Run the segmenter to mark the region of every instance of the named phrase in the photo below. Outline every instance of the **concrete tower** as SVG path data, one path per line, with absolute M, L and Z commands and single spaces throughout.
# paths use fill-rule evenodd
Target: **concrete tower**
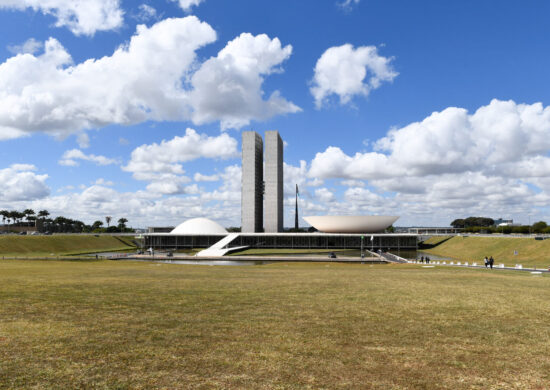
M 283 231 L 283 143 L 278 131 L 266 131 L 265 134 L 265 232 L 274 233 Z
M 254 131 L 242 132 L 242 184 L 241 207 L 241 226 L 242 232 L 248 233 L 261 232 L 263 229 L 263 144 L 262 137 Z

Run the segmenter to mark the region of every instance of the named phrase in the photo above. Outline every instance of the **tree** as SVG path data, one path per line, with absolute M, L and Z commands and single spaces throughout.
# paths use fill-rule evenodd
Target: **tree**
M 103 227 L 103 222 L 98 220 L 96 221 L 92 224 L 91 229 L 94 230 L 101 228 L 102 225 Z
M 121 231 L 122 232 L 125 228 L 126 230 L 126 222 L 128 222 L 129 221 L 125 218 L 120 218 L 118 221 L 118 227 Z
M 27 222 L 35 221 L 36 219 L 35 215 L 35 211 L 32 209 L 25 209 L 23 212 L 24 216 L 25 214 L 25 220 L 26 218 Z M 36 223 L 35 224 L 36 226 Z
M 494 220 L 490 218 L 482 217 L 469 217 L 465 219 L 456 219 L 450 224 L 455 228 L 459 228 L 480 227 L 489 227 L 494 225 Z
M 6 210 L 0 210 L 0 214 L 2 217 L 3 224 L 5 224 L 5 222 L 8 216 L 9 212 Z
M 44 219 L 50 215 L 50 213 L 46 210 L 40 210 L 38 213 L 38 217 Z
M 110 216 L 106 216 L 105 218 L 107 225 L 108 228 L 110 225 L 110 221 L 111 223 L 112 217 Z
M 464 219 L 455 219 L 450 225 L 454 228 L 464 228 L 465 226 L 465 224 Z
M 532 229 L 534 233 L 541 233 L 548 227 L 547 223 L 543 221 L 538 221 L 540 222 L 537 222 L 532 225 Z

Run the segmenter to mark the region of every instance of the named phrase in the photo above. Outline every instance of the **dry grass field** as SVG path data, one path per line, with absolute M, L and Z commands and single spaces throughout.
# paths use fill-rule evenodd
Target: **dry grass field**
M 423 268 L 418 265 L 275 264 L 260 266 L 187 266 L 138 262 L 66 262 L 36 261 L 0 261 L 0 388 L 54 388 L 145 389 L 154 388 L 227 389 L 547 389 L 550 382 L 550 277 L 521 272 L 447 268 Z
M 516 264 L 521 264 L 525 267 L 537 267 L 547 269 L 550 265 L 550 239 L 546 240 L 535 240 L 534 238 L 514 237 L 486 237 L 464 236 L 456 236 L 444 241 L 441 237 L 434 237 L 425 243 L 435 245 L 435 247 L 424 251 L 440 256 L 448 257 L 464 261 L 476 261 L 481 264 L 485 256 L 493 256 L 497 264 L 502 263 L 512 267 Z

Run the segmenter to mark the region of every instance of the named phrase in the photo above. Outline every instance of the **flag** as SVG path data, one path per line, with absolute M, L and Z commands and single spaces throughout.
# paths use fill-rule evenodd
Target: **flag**
M 370 240 L 373 241 L 373 237 L 374 238 L 372 234 Z

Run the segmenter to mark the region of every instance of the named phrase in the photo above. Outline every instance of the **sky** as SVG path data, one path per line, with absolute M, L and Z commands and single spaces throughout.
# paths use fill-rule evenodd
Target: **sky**
M 435 0 L 277 0 L 0 0 L 0 209 L 41 210 L 90 223 L 112 215 L 114 220 L 124 217 L 132 227 L 172 226 L 194 217 L 208 217 L 226 226 L 240 226 L 241 132 L 278 130 L 284 142 L 285 226 L 294 226 L 294 184 L 300 186 L 300 215 L 400 215 L 397 226 L 448 226 L 453 219 L 474 216 L 511 218 L 520 224 L 550 219 L 550 61 L 549 1 L 466 0 L 454 2 Z

